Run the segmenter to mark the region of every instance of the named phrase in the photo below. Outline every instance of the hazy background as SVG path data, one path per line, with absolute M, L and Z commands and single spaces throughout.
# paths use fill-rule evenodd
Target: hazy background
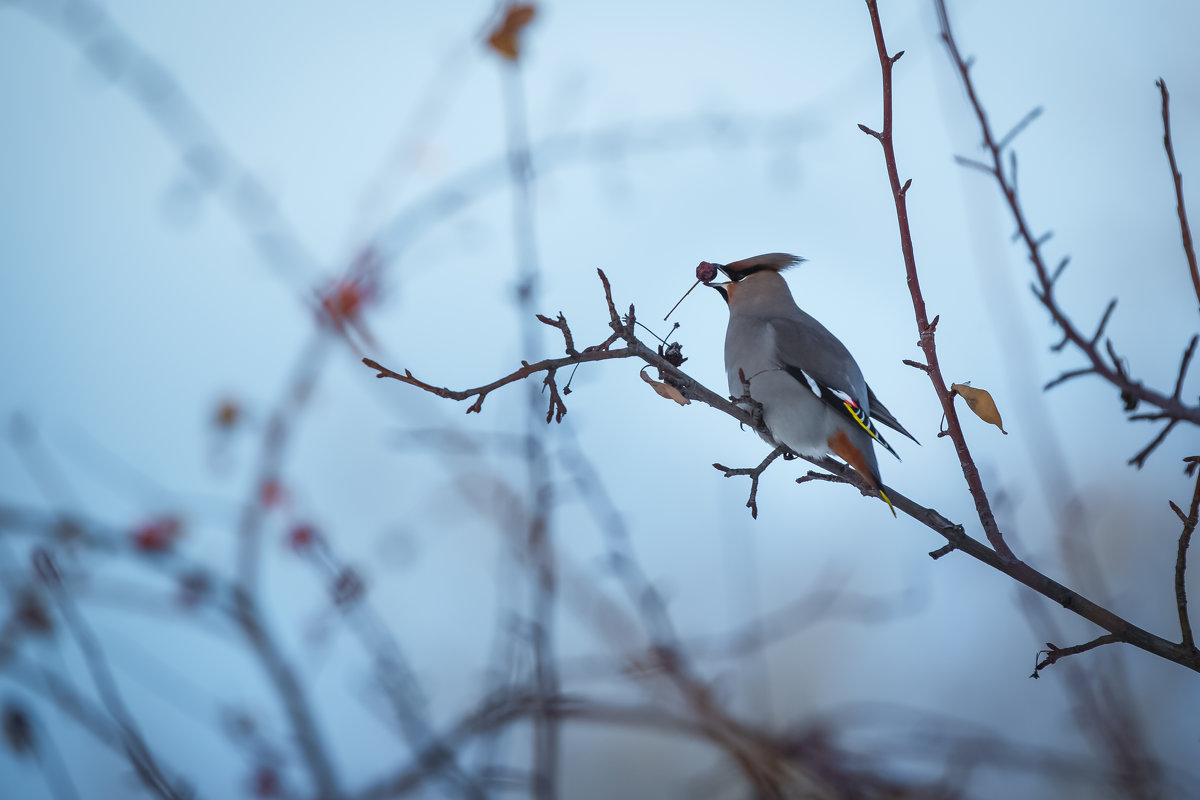
M 562 353 L 553 329 L 537 353 L 520 349 L 499 59 L 481 44 L 489 3 L 104 3 L 113 23 L 170 72 L 204 119 L 164 120 L 144 98 L 174 95 L 139 83 L 129 52 L 58 21 L 63 3 L 0 2 L 0 416 L 35 428 L 66 486 L 47 492 L 16 445 L 0 447 L 0 503 L 70 510 L 124 530 L 162 512 L 185 517 L 184 550 L 223 571 L 232 567 L 235 521 L 254 489 L 262 425 L 300 364 L 319 359 L 319 380 L 285 454 L 286 503 L 267 516 L 263 590 L 277 630 L 312 691 L 343 779 L 351 789 L 394 769 L 406 755 L 369 708 L 365 660 L 340 632 L 317 575 L 283 545 L 293 523 L 310 519 L 362 573 L 443 723 L 472 708 L 480 694 L 497 610 L 497 561 L 504 548 L 490 486 L 520 465 L 503 447 L 458 456 L 409 434 L 450 425 L 468 435 L 523 430 L 521 388 L 491 394 L 480 413 L 371 374 L 362 355 L 454 389 L 484 384 L 526 361 Z M 900 360 L 920 356 L 880 147 L 855 126 L 880 124 L 880 76 L 867 13 L 862 3 L 542 3 L 521 64 L 537 180 L 540 311 L 565 314 L 581 347 L 608 335 L 598 266 L 611 278 L 618 309 L 632 302 L 652 328 L 693 280 L 694 265 L 782 249 L 810 259 L 788 277 L 798 301 L 848 344 L 878 395 L 924 446 L 893 437 L 904 463 L 880 456 L 885 482 L 980 533 L 929 382 Z M 664 402 L 637 378 L 638 363 L 582 365 L 550 443 L 575 437 L 618 502 L 646 571 L 666 595 L 682 635 L 720 634 L 823 586 L 879 597 L 898 617 L 867 624 L 834 616 L 765 649 L 765 658 L 713 660 L 708 672 L 737 712 L 771 725 L 890 704 L 971 722 L 1023 744 L 1097 756 L 1073 720 L 1062 665 L 1028 680 L 1046 632 L 1032 629 L 1018 607 L 1022 588 L 961 555 L 929 560 L 940 539 L 844 486 L 791 483 L 808 465 L 777 462 L 762 479 L 757 522 L 744 509 L 747 481 L 724 478 L 709 465 L 754 466 L 766 446 L 712 409 Z M 1039 387 L 1081 358 L 1047 350 L 1058 338 L 1027 289 L 1032 273 L 988 178 L 954 165 L 954 154 L 977 155 L 978 133 L 939 39 L 931 3 L 891 3 L 883 9 L 889 48 L 907 52 L 896 68 L 896 143 L 925 293 L 947 378 L 991 389 L 1011 436 L 964 416 L 969 442 L 1018 554 L 1087 595 L 1059 554 L 1054 518 L 1077 491 L 1117 614 L 1170 639 L 1178 638 L 1172 584 L 1178 521 L 1166 504 L 1192 496 L 1179 459 L 1197 452 L 1196 430 L 1180 426 L 1140 472 L 1125 464 L 1158 429 L 1124 422 L 1116 391 L 1086 377 L 1044 395 Z M 1168 81 L 1177 156 L 1189 190 L 1200 184 L 1200 10 L 1192 3 L 956 3 L 950 12 L 995 127 L 1004 132 L 1035 105 L 1045 112 L 1019 139 L 1019 185 L 1034 225 L 1055 231 L 1049 257 L 1072 256 L 1059 299 L 1086 330 L 1114 295 L 1121 301 L 1107 330 L 1137 377 L 1168 392 L 1198 316 L 1179 240 L 1155 78 Z M 151 741 L 208 798 L 246 791 L 248 769 L 219 725 L 223 710 L 246 709 L 287 740 L 275 701 L 236 636 L 210 625 L 186 625 L 164 589 L 126 560 L 96 565 L 82 602 Z M 717 763 L 711 750 L 639 734 L 566 727 L 565 797 L 681 797 Z M 1182 668 L 1131 650 L 1120 653 L 1148 741 L 1176 775 L 1195 779 L 1200 683 Z M 380 301 L 364 317 L 373 341 L 312 353 L 313 297 L 369 244 L 385 259 Z M 273 257 L 250 237 L 257 195 L 225 177 L 206 185 L 181 153 L 199 130 L 256 175 L 308 254 Z M 134 791 L 129 768 L 41 701 L 34 701 L 85 797 Z M 689 373 L 721 391 L 725 308 L 715 293 L 698 291 L 676 312 Z M 610 590 L 600 538 L 564 479 L 553 535 L 563 563 Z M 3 750 L 0 775 L 6 797 L 47 796 L 37 769 Z M 564 659 L 604 648 L 569 606 L 557 618 Z M 897 751 L 905 726 L 850 725 L 873 756 Z M 86 684 L 73 648 L 53 638 L 30 652 Z M 227 396 L 245 410 L 246 427 L 219 441 L 211 418 Z M 1037 597 L 1072 645 L 1098 634 Z M 571 690 L 623 696 L 621 681 L 566 680 Z M 1061 786 L 1021 777 L 1024 796 L 1063 796 Z M 973 789 L 981 796 L 1010 796 L 988 772 Z M 1083 671 L 1117 654 L 1078 656 Z M 896 768 L 941 771 L 918 757 Z

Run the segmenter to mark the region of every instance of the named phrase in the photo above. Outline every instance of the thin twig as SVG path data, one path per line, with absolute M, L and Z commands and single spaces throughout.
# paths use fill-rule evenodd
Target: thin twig
M 563 367 L 583 363 L 626 358 L 632 354 L 625 348 L 614 350 L 595 347 L 574 355 L 531 363 L 523 362 L 521 368 L 486 385 L 466 390 L 455 390 L 426 383 L 416 378 L 407 369 L 401 374 L 381 365 L 372 359 L 363 357 L 362 362 L 377 372 L 377 378 L 391 378 L 416 387 L 441 397 L 460 401 L 474 397 L 476 401 L 467 409 L 467 413 L 477 413 L 481 411 L 483 402 L 487 395 L 497 389 L 536 374 L 556 370 Z M 555 410 L 552 403 L 551 414 Z
M 1200 476 L 1198 474 L 1189 513 L 1183 520 L 1183 527 L 1178 542 L 1175 572 L 1175 593 L 1183 646 L 1195 652 L 1196 648 L 1190 621 L 1186 592 L 1187 553 L 1192 536 L 1200 519 Z M 1182 517 L 1178 507 L 1172 503 L 1172 508 Z M 1190 461 L 1200 460 L 1200 457 L 1190 457 Z
M 1034 671 L 1030 677 L 1039 678 L 1039 671 L 1055 663 L 1060 659 L 1088 651 L 1104 645 L 1120 642 L 1120 638 L 1113 634 L 1105 634 L 1083 644 L 1064 648 L 1060 648 L 1048 642 L 1047 649 L 1039 651 L 1038 655 L 1045 653 L 1047 657 L 1037 663 Z
M 40 571 L 58 603 L 63 618 L 79 646 L 83 659 L 103 705 L 119 729 L 124 751 L 138 776 L 147 789 L 165 800 L 182 800 L 191 794 L 186 788 L 169 779 L 126 706 L 110 666 L 99 641 L 80 613 L 68 591 L 57 575 L 57 570 L 52 567 Z M 47 552 L 40 549 L 34 552 L 47 564 L 53 565 Z
M 758 466 L 751 468 L 730 468 L 718 463 L 713 464 L 714 468 L 724 472 L 725 477 L 739 476 L 743 475 L 751 477 L 751 485 L 748 499 L 746 505 L 751 510 L 752 518 L 757 518 L 757 508 L 756 497 L 760 476 L 773 461 L 788 451 L 785 446 L 779 444 Z
M 1182 242 L 1188 263 L 1191 277 L 1198 302 L 1200 302 L 1200 269 L 1197 264 L 1197 257 L 1194 248 L 1187 216 L 1182 185 L 1182 176 L 1179 170 L 1173 148 L 1170 125 L 1169 104 L 1169 93 L 1164 80 L 1160 78 L 1156 82 L 1161 94 L 1162 102 L 1162 113 L 1164 132 L 1164 146 L 1170 166 L 1177 202 L 1177 210 L 1180 226 Z

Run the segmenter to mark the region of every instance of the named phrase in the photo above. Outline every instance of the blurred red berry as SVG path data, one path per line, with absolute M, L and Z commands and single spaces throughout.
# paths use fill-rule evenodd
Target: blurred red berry
M 175 542 L 182 535 L 182 524 L 178 517 L 165 516 L 152 519 L 135 528 L 130 535 L 132 544 L 135 549 L 148 553 L 164 552 L 172 548 Z
M 297 553 L 304 553 L 310 550 L 318 536 L 317 532 L 312 525 L 306 523 L 302 523 L 294 526 L 289 532 L 287 536 L 287 546 L 293 551 Z
M 285 496 L 285 489 L 279 481 L 272 479 L 264 480 L 260 487 L 260 502 L 265 507 L 271 508 L 279 506 L 283 503 Z
M 274 767 L 268 766 L 260 766 L 256 770 L 252 780 L 252 792 L 254 796 L 266 798 L 279 797 L 281 787 L 278 773 Z

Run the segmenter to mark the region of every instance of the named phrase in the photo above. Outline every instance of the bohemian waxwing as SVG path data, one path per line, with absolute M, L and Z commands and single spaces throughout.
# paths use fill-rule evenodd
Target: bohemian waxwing
M 746 392 L 739 374 L 746 376 L 750 397 L 761 405 L 764 422 L 774 439 L 773 444 L 782 444 L 798 454 L 813 457 L 833 453 L 853 467 L 891 508 L 891 502 L 881 489 L 882 482 L 872 444 L 874 440 L 898 457 L 872 423 L 873 419 L 916 441 L 875 396 L 847 348 L 819 322 L 799 308 L 780 272 L 803 261 L 799 257 L 782 253 L 770 253 L 724 265 L 701 262 L 696 277 L 723 295 L 730 311 L 724 353 L 730 395 L 742 398 Z M 713 283 L 718 269 L 729 279 L 724 283 Z

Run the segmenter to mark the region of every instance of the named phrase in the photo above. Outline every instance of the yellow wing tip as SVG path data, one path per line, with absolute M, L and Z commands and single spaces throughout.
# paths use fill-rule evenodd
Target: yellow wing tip
M 885 492 L 881 489 L 878 490 L 879 495 L 888 506 L 894 518 L 898 517 L 897 513 L 892 503 Z

